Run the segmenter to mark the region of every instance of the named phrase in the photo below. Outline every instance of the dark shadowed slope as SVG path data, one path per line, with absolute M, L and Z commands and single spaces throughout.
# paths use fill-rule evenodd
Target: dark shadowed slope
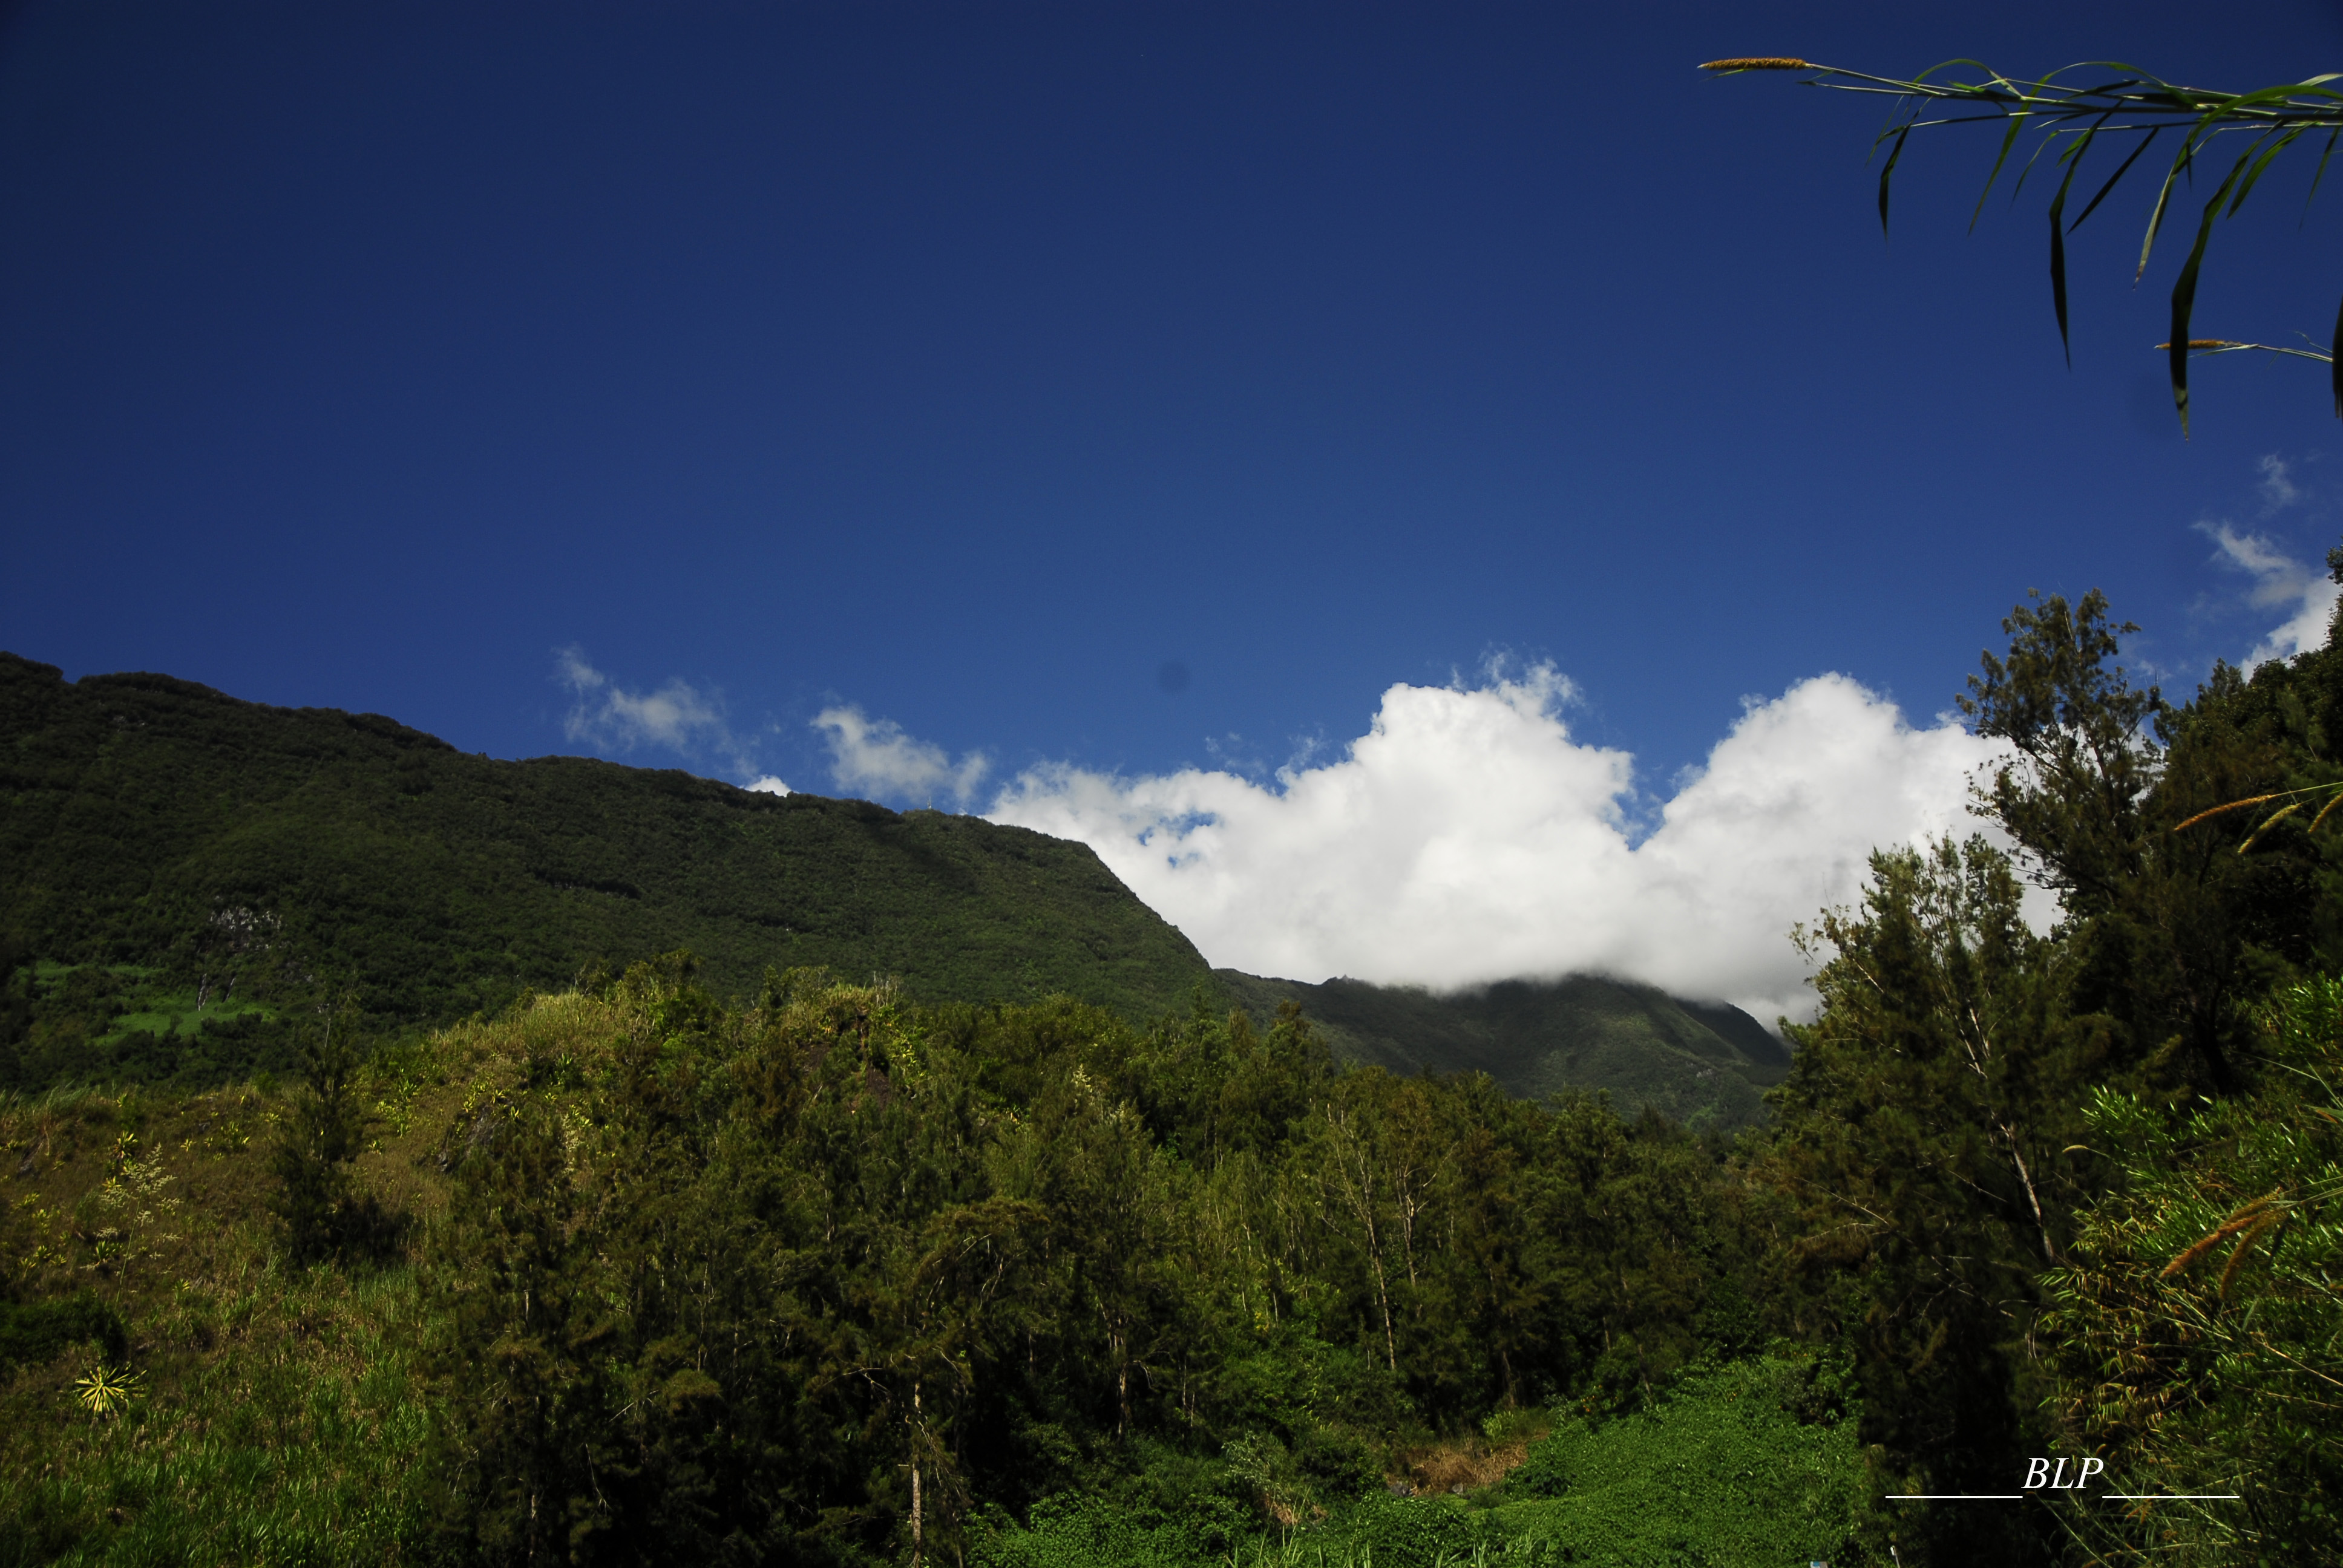
M 1760 1118 L 1760 1091 L 1779 1079 L 1789 1060 L 1784 1046 L 1749 1014 L 1730 1005 L 1685 1003 L 1654 989 L 1588 975 L 1551 982 L 1511 981 L 1452 995 L 1340 979 L 1315 985 L 1219 970 L 1214 974 L 1256 1017 L 1267 1017 L 1289 999 L 1320 1025 L 1340 1056 L 1403 1072 L 1477 1070 L 1517 1095 L 1534 1099 L 1564 1089 L 1608 1089 L 1627 1111 L 1647 1104 L 1694 1125 L 1741 1126 Z

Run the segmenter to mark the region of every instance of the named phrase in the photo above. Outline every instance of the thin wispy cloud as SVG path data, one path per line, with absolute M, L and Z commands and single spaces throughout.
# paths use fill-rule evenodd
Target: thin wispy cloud
M 563 719 L 566 739 L 628 753 L 649 747 L 675 751 L 687 759 L 721 758 L 737 774 L 749 771 L 746 752 L 728 726 L 721 699 L 677 677 L 650 691 L 629 690 L 594 667 L 578 645 L 556 650 L 558 678 L 577 699 Z
M 811 722 L 831 751 L 833 777 L 839 787 L 848 791 L 933 804 L 938 799 L 965 804 L 990 768 L 990 759 L 981 750 L 966 753 L 956 765 L 942 748 L 913 739 L 892 720 L 870 719 L 859 707 L 841 705 L 824 709 Z
M 2259 458 L 2258 465 L 2262 477 L 2257 487 L 2263 502 L 2262 516 L 2268 517 L 2303 499 L 2303 491 L 2292 481 L 2290 466 L 2278 455 L 2271 454 Z
M 2246 601 L 2259 611 L 2278 613 L 2279 623 L 2266 633 L 2242 661 L 2247 670 L 2267 660 L 2285 658 L 2324 645 L 2338 601 L 2338 587 L 2328 574 L 2312 568 L 2282 551 L 2263 535 L 2239 531 L 2227 522 L 2197 525 L 2217 545 L 2216 559 L 2223 566 L 2247 578 Z

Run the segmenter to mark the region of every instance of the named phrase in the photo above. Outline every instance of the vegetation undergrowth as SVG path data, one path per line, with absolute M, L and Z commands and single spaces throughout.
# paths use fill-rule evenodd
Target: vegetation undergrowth
M 1653 1116 L 1624 1122 L 1595 1097 L 1529 1106 L 1477 1080 L 1407 1080 L 1337 1067 L 1292 1010 L 1269 1032 L 1207 1010 L 1140 1031 L 1081 1004 L 915 1010 L 890 990 L 778 974 L 751 1006 L 719 1005 L 678 957 L 373 1056 L 317 1048 L 297 1084 L 179 1096 L 90 1091 L 9 1102 L 8 1294 L 29 1303 L 87 1292 L 124 1325 L 113 1346 L 80 1340 L 10 1375 L 0 1448 L 0 1542 L 15 1561 L 504 1559 L 762 1556 L 842 1562 L 1008 1552 L 1069 1493 L 1202 1519 L 1217 1553 L 1358 1511 L 1394 1489 L 1487 1493 L 1558 1419 L 1638 1410 L 1698 1361 L 1746 1348 L 1749 1317 L 1713 1310 L 1751 1249 L 1715 1149 Z
M 10 1101 L 0 1112 L 8 1180 L 0 1283 L 18 1316 L 54 1302 L 100 1304 L 103 1314 L 0 1368 L 0 1563 L 391 1561 L 418 1537 L 428 1493 L 419 1483 L 431 1417 L 414 1383 L 420 1300 L 415 1268 L 403 1261 L 304 1269 L 291 1262 L 270 1210 L 269 1149 L 291 1103 L 246 1088 L 166 1099 L 85 1089 Z M 384 1190 L 408 1192 L 396 1139 L 364 1158 Z
M 1205 1472 L 1206 1489 L 1166 1507 L 1073 1493 L 1037 1506 L 1028 1527 L 1005 1526 L 982 1540 L 973 1560 L 990 1568 L 1283 1568 L 1286 1564 L 1350 1568 L 1460 1568 L 1479 1563 L 1639 1565 L 1690 1563 L 1755 1565 L 1833 1558 L 1854 1540 L 1865 1506 L 1865 1470 L 1845 1371 L 1781 1347 L 1776 1353 L 1699 1367 L 1648 1408 L 1606 1419 L 1573 1412 L 1509 1456 L 1515 1462 L 1497 1484 L 1409 1497 L 1382 1487 L 1282 1526 L 1233 1529 L 1265 1479 L 1242 1445 L 1232 1445 L 1218 1470 Z

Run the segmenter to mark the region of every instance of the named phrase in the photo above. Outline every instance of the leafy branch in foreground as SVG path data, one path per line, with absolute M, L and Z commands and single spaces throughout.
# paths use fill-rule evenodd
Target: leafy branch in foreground
M 2243 135 L 2248 139 L 2203 207 L 2194 242 L 2173 287 L 2169 339 L 2163 345 L 2184 436 L 2190 421 L 2187 367 L 2190 353 L 2258 349 L 2328 361 L 2338 415 L 2343 410 L 2343 312 L 2338 312 L 2335 348 L 2325 354 L 2220 339 L 2190 339 L 2189 327 L 2201 268 L 2217 217 L 2235 216 L 2278 156 L 2308 133 L 2327 132 L 2309 194 L 2313 198 L 2343 129 L 2343 92 L 2327 85 L 2343 79 L 2335 73 L 2238 94 L 2176 85 L 2127 65 L 2100 61 L 2064 68 L 2033 82 L 2017 82 L 1970 59 L 1948 61 L 1911 80 L 1885 77 L 1769 55 L 1710 61 L 1699 68 L 1721 75 L 1760 70 L 1811 72 L 1806 85 L 1895 98 L 1890 117 L 1873 144 L 1889 148 L 1881 171 L 1878 203 L 1883 229 L 1887 226 L 1892 176 L 1912 131 L 1941 126 L 1992 122 L 2005 126 L 1995 162 L 1971 219 L 1972 227 L 2023 134 L 2036 123 L 2045 133 L 2019 169 L 2012 197 L 2047 153 L 2051 170 L 2065 169 L 2048 209 L 2051 290 L 2062 341 L 2070 357 L 2065 239 L 2090 216 L 2166 130 L 2177 131 L 2178 142 L 2149 212 L 2134 282 L 2143 276 L 2177 184 L 2220 137 Z M 2136 144 L 2070 224 L 2065 219 L 2067 199 L 2091 146 L 2101 136 L 2137 136 Z M 2069 71 L 2115 73 L 2114 78 L 2077 86 L 2057 80 Z M 1934 80 L 1937 74 L 1964 65 L 1986 74 L 1977 81 Z

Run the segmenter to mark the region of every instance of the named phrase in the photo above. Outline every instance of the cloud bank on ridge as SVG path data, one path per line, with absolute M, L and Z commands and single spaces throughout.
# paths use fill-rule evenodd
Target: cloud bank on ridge
M 1787 939 L 1791 926 L 1857 898 L 1872 849 L 1977 828 L 1966 810 L 1969 776 L 1996 751 L 1953 722 L 1916 729 L 1893 703 L 1840 674 L 1812 678 L 1746 712 L 1636 840 L 1629 756 L 1573 740 L 1563 713 L 1571 687 L 1551 666 L 1473 688 L 1390 687 L 1369 729 L 1336 761 L 1283 770 L 1272 784 L 1193 768 L 1161 777 L 1122 778 L 1056 764 L 1029 769 L 1007 784 L 989 817 L 1088 843 L 1142 900 L 1185 932 L 1215 965 L 1313 981 L 1333 975 L 1451 990 L 1510 978 L 1599 970 L 1691 996 L 1731 1000 L 1765 1019 L 1811 1013 L 1805 963 Z

